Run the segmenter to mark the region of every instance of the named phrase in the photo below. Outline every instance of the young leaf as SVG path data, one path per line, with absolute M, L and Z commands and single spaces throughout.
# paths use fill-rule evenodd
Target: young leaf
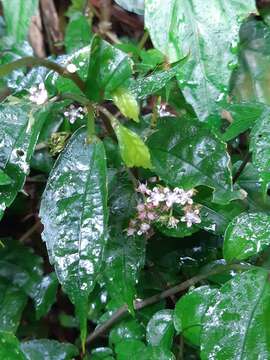
M 158 131 L 149 137 L 147 144 L 150 150 L 152 161 L 156 174 L 163 180 L 171 186 L 176 187 L 181 187 L 186 189 L 190 189 L 199 185 L 204 185 L 214 189 L 213 198 L 213 202 L 221 204 L 226 204 L 235 199 L 245 196 L 239 192 L 233 192 L 232 177 L 230 165 L 230 158 L 227 152 L 226 144 L 221 141 L 207 129 L 202 126 L 199 122 L 191 119 L 175 118 L 163 118 L 159 120 Z
M 31 17 L 38 11 L 38 7 L 39 1 L 37 0 L 3 0 L 2 2 L 4 10 L 5 21 L 7 26 L 7 34 L 13 37 L 16 42 L 20 42 L 27 39 L 29 27 L 31 21 Z
M 270 289 L 269 276 L 268 272 L 260 268 L 255 270 L 251 270 L 236 276 L 231 280 L 222 286 L 220 290 L 213 299 L 203 320 L 203 327 L 201 339 L 201 360 L 216 359 L 241 359 L 252 360 L 258 358 L 258 354 L 263 359 L 268 359 L 270 355 L 269 344 L 269 333 L 268 322 L 270 307 L 269 303 Z
M 110 98 L 111 94 L 118 88 L 124 84 L 126 80 L 130 78 L 132 74 L 132 62 L 128 55 L 119 50 L 97 36 L 94 36 L 90 48 L 90 56 L 87 80 L 86 81 L 86 93 L 89 99 L 93 101 L 99 102 L 106 98 Z
M 179 73 L 179 84 L 187 100 L 194 108 L 200 119 L 204 120 L 217 106 L 216 101 L 226 93 L 226 87 L 228 86 L 231 69 L 235 62 L 236 43 L 240 25 L 239 20 L 255 10 L 254 0 L 240 0 L 236 2 L 226 2 L 226 7 L 221 0 L 206 2 L 202 0 L 169 0 L 165 2 L 161 0 L 145 0 L 145 23 L 155 47 L 167 55 L 168 59 L 172 62 L 176 61 L 190 53 L 190 59 Z
M 3 331 L 0 331 L 0 357 L 1 359 L 12 360 L 28 360 L 23 353 L 20 348 L 20 344 L 17 338 L 11 333 Z
M 38 360 L 42 359 L 55 360 L 65 359 L 66 360 L 70 360 L 74 359 L 74 357 L 78 355 L 78 350 L 74 345 L 67 343 L 61 343 L 57 341 L 53 340 L 43 339 L 37 339 L 39 340 L 34 340 L 23 342 L 21 344 L 21 350 L 24 354 L 27 360 Z
M 224 257 L 227 261 L 240 260 L 244 260 L 259 253 L 268 246 L 270 245 L 270 216 L 266 213 L 260 212 L 254 213 L 242 213 L 231 222 L 226 230 L 223 248 Z
M 119 122 L 115 118 L 112 124 L 118 140 L 121 155 L 123 160 L 128 167 L 142 167 L 146 169 L 151 169 L 152 167 L 150 155 L 148 147 L 145 144 L 137 134 L 124 126 Z
M 106 227 L 108 214 L 107 207 L 107 177 L 105 152 L 102 142 L 96 138 L 91 144 L 86 143 L 86 128 L 79 128 L 74 134 L 64 150 L 60 155 L 51 173 L 41 202 L 40 215 L 44 228 L 42 236 L 46 243 L 51 263 L 55 266 L 56 273 L 59 281 L 75 306 L 81 326 L 81 336 L 83 343 L 86 336 L 87 302 L 89 294 L 93 289 L 102 264 L 103 254 L 107 236 Z
M 109 240 L 104 259 L 106 264 L 105 269 L 105 279 L 108 291 L 112 299 L 117 299 L 118 307 L 127 304 L 130 312 L 134 313 L 133 306 L 133 301 L 136 294 L 136 290 L 135 286 L 138 281 L 139 274 L 139 270 L 143 267 L 145 258 L 145 243 L 143 239 L 139 237 L 129 237 L 118 235 L 118 236 Z
M 140 111 L 139 106 L 136 99 L 134 95 L 127 90 L 129 89 L 122 88 L 118 88 L 112 93 L 112 97 L 115 104 L 122 113 L 125 116 L 135 121 L 135 122 L 139 122 L 139 113 Z
M 174 334 L 173 317 L 173 311 L 166 309 L 158 312 L 154 314 L 154 315 L 149 322 L 147 326 L 147 330 L 146 337 L 148 344 L 154 346 L 159 346 L 164 349 L 170 350 L 172 346 L 173 338 Z
M 174 314 L 174 324 L 175 328 L 178 333 L 182 333 L 185 338 L 192 344 L 196 346 L 200 346 L 201 331 L 202 323 L 202 319 L 208 307 L 209 302 L 216 293 L 217 290 L 212 289 L 208 286 L 202 286 L 188 292 L 187 294 L 180 298 L 175 307 Z

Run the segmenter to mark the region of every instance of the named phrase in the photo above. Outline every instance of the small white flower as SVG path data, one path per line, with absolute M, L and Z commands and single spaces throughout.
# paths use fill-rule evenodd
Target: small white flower
M 147 199 L 147 203 L 148 202 L 152 203 L 155 207 L 159 206 L 159 203 L 165 201 L 165 195 L 162 190 L 161 188 L 156 187 L 155 186 L 153 190 L 150 194 L 149 198 Z
M 193 208 L 188 206 L 183 210 L 185 210 L 185 214 L 181 219 L 182 222 L 186 222 L 188 228 L 192 226 L 193 224 L 197 224 L 201 223 L 201 219 L 199 215 L 200 212 L 198 208 L 193 209 Z
M 137 189 L 135 190 L 138 192 L 144 194 L 149 194 L 152 192 L 147 188 L 146 184 L 140 183 Z
M 71 104 L 68 109 L 64 112 L 64 114 L 68 119 L 71 124 L 74 124 L 75 122 L 78 118 L 83 119 L 85 112 L 83 108 L 81 107 L 76 108 L 73 104 Z
M 153 212 L 149 211 L 151 212 L 147 212 L 147 217 L 150 221 L 154 221 L 157 217 L 157 215 Z
M 37 105 L 41 105 L 45 103 L 48 99 L 48 93 L 45 87 L 44 83 L 41 83 L 37 86 L 32 86 L 29 90 L 30 95 L 29 97 L 30 101 L 31 101 L 37 104 Z
M 167 223 L 168 228 L 177 228 L 177 224 L 179 223 L 179 219 L 175 218 L 176 217 L 171 216 L 168 221 L 168 225 Z
M 174 192 L 170 191 L 166 193 L 166 204 L 168 208 L 171 208 L 172 207 L 174 203 L 179 204 L 181 200 L 180 196 L 178 196 L 180 195 Z
M 150 225 L 146 223 L 142 223 L 140 226 L 140 228 L 137 233 L 139 235 L 141 235 L 148 232 L 149 231 L 151 227 Z
M 189 204 L 189 205 L 193 204 L 192 196 L 194 195 L 195 191 L 193 189 L 186 191 L 182 190 L 184 189 L 175 188 L 174 191 L 177 195 L 178 193 L 178 200 L 176 202 L 177 204 L 184 205 Z
M 78 69 L 76 65 L 71 63 L 72 64 L 68 64 L 66 68 L 69 73 L 75 73 Z
M 132 236 L 136 233 L 136 229 L 132 227 L 130 227 L 126 230 L 127 232 L 127 236 Z

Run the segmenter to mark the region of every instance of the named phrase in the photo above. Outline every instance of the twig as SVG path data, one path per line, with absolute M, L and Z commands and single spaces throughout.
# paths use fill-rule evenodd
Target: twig
M 216 275 L 220 273 L 232 270 L 238 271 L 251 269 L 251 265 L 233 264 L 223 266 L 219 266 L 213 270 L 208 272 L 204 274 L 200 274 L 160 293 L 146 299 L 142 301 L 134 300 L 134 309 L 139 310 L 153 304 L 158 302 L 161 300 L 176 294 L 185 290 L 199 282 L 206 279 L 211 276 Z M 125 315 L 129 314 L 127 305 L 124 305 L 115 312 L 113 314 L 108 320 L 98 327 L 93 333 L 89 335 L 86 341 L 87 345 L 92 342 L 101 335 L 106 332 Z
M 0 66 L 0 77 L 2 77 L 7 75 L 11 72 L 19 68 L 27 66 L 30 67 L 41 67 L 39 66 L 45 67 L 56 72 L 62 76 L 71 80 L 76 84 L 81 91 L 84 91 L 85 87 L 85 83 L 84 82 L 79 76 L 77 73 L 71 73 L 67 71 L 67 69 L 54 62 L 50 61 L 46 59 L 42 59 L 34 57 L 24 57 L 20 59 L 10 63 Z
M 249 151 L 245 156 L 239 168 L 233 177 L 233 184 L 235 183 L 245 168 L 247 164 L 251 159 L 252 154 Z
M 26 240 L 34 233 L 40 228 L 40 222 L 37 222 L 29 229 L 20 237 L 18 241 L 23 243 Z

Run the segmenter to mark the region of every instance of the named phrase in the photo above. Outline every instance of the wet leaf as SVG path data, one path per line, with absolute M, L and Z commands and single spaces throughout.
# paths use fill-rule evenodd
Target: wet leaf
M 91 353 L 91 357 L 90 355 L 89 360 L 112 360 L 114 359 L 113 355 L 113 351 L 109 348 L 102 347 L 94 349 Z
M 78 352 L 77 348 L 73 345 L 68 343 L 61 343 L 57 341 L 53 340 L 43 339 L 33 340 L 21 343 L 21 349 L 25 356 L 26 360 L 59 360 L 61 359 L 66 360 L 70 360 L 77 356 Z
M 109 98 L 114 91 L 121 86 L 124 86 L 125 81 L 131 77 L 132 73 L 132 62 L 128 55 L 114 47 L 96 35 L 92 41 L 90 48 L 90 56 L 87 80 L 86 81 L 86 92 L 87 96 L 90 100 L 98 102 L 101 101 L 105 98 Z
M 20 348 L 20 344 L 18 340 L 13 334 L 8 332 L 0 331 L 0 357 L 1 359 L 10 360 L 28 360 L 23 353 Z
M 231 222 L 226 230 L 223 249 L 224 258 L 228 261 L 239 260 L 244 260 L 254 255 L 256 255 L 270 245 L 270 217 L 267 213 L 259 212 L 252 212 L 250 213 L 242 213 Z
M 12 183 L 13 181 L 4 171 L 0 169 L 0 185 L 8 185 Z
M 129 118 L 135 121 L 135 122 L 139 122 L 139 114 L 140 110 L 139 106 L 135 97 L 128 89 L 122 88 L 118 88 L 112 93 L 112 97 L 115 104 L 125 117 Z
M 144 0 L 116 0 L 116 3 L 128 11 L 133 12 L 140 15 L 143 15 L 144 11 Z
M 228 359 L 233 360 L 239 359 L 252 360 L 257 358 L 268 359 L 270 355 L 269 344 L 269 329 L 268 324 L 270 305 L 269 301 L 270 291 L 269 275 L 267 271 L 261 269 L 251 270 L 236 276 L 231 280 L 222 286 L 220 290 L 213 299 L 203 320 L 203 327 L 201 341 L 201 360 L 215 359 L 218 360 Z
M 202 319 L 205 313 L 208 308 L 208 305 L 211 299 L 216 293 L 217 290 L 213 289 L 208 286 L 202 286 L 200 287 L 189 291 L 186 295 L 182 296 L 175 306 L 174 315 L 174 324 L 175 328 L 178 333 L 182 333 L 185 338 L 192 344 L 196 346 L 200 346 L 201 333 L 202 323 Z
M 122 321 L 113 328 L 110 333 L 109 338 L 109 342 L 110 346 L 115 345 L 119 343 L 124 340 L 130 339 L 135 340 L 144 340 L 145 334 L 145 329 L 143 325 L 139 323 L 136 319 L 128 319 Z
M 161 118 L 159 122 L 157 130 L 148 140 L 147 144 L 150 150 L 152 162 L 156 173 L 161 179 L 171 186 L 176 187 L 181 187 L 187 190 L 200 185 L 204 185 L 214 189 L 213 198 L 213 202 L 221 204 L 227 204 L 234 199 L 241 198 L 244 194 L 233 191 L 230 158 L 227 152 L 226 144 L 221 141 L 207 129 L 203 127 L 200 123 L 191 119 L 175 118 Z
M 41 202 L 40 215 L 44 228 L 42 238 L 46 243 L 51 263 L 54 265 L 59 281 L 75 306 L 78 317 L 80 320 L 82 341 L 86 335 L 87 302 L 89 293 L 93 290 L 96 280 L 102 265 L 102 259 L 106 241 L 107 207 L 107 181 L 105 152 L 102 142 L 96 138 L 92 144 L 87 144 L 85 128 L 80 128 L 72 137 L 64 150 L 59 157 L 51 173 Z
M 118 234 L 118 236 L 109 240 L 105 254 L 104 260 L 106 264 L 105 269 L 105 279 L 110 297 L 116 299 L 119 307 L 125 304 L 129 306 L 129 311 L 134 312 L 133 307 L 133 300 L 135 299 L 136 291 L 136 283 L 138 282 L 139 272 L 144 265 L 145 259 L 145 242 L 143 238 L 134 236 L 132 237 L 122 236 Z
M 173 311 L 166 309 L 167 310 L 162 310 L 154 314 L 154 315 L 148 323 L 147 328 L 146 338 L 149 345 L 155 346 L 159 346 L 164 349 L 170 350 L 172 346 L 174 333 L 173 318 Z
M 56 299 L 56 295 L 58 286 L 58 282 L 55 273 L 50 273 L 50 274 L 43 277 L 41 283 L 38 285 L 34 300 L 35 302 L 36 311 L 36 315 L 37 319 L 41 319 L 40 318 L 48 313 L 51 307 L 54 303 Z
M 225 7 L 221 0 L 206 2 L 202 0 L 186 0 L 182 1 L 170 0 L 165 2 L 161 0 L 145 0 L 145 18 L 146 26 L 149 31 L 154 46 L 165 54 L 171 62 L 176 61 L 190 53 L 190 59 L 179 73 L 179 84 L 187 100 L 194 108 L 200 120 L 204 120 L 217 107 L 217 103 L 227 92 L 231 70 L 235 65 L 237 48 L 238 32 L 242 18 L 255 10 L 255 4 L 253 0 L 242 0 L 235 2 L 227 2 Z

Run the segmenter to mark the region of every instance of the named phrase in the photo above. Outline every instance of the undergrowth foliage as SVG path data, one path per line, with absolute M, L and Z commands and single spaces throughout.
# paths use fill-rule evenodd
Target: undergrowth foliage
M 270 307 L 269 257 L 270 241 L 270 203 L 268 193 L 270 178 L 270 95 L 269 84 L 270 62 L 270 5 L 268 1 L 186 0 L 119 0 L 113 5 L 117 11 L 130 11 L 128 19 L 144 19 L 145 33 L 139 38 L 115 33 L 103 18 L 97 1 L 73 0 L 67 11 L 64 43 L 66 54 L 35 57 L 27 40 L 32 16 L 38 12 L 39 0 L 2 0 L 3 15 L 0 19 L 0 212 L 1 224 L 0 271 L 0 359 L 26 359 L 157 360 L 190 359 L 245 360 L 270 359 L 269 311 Z M 4 230 L 9 221 L 27 221 L 34 211 L 35 224 L 19 237 L 13 229 Z M 33 187 L 36 207 L 30 216 L 26 211 Z M 42 222 L 42 241 L 38 235 Z

